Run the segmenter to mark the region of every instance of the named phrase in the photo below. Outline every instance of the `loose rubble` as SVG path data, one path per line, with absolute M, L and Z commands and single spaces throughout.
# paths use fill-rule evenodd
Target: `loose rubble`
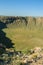
M 30 54 L 24 54 L 20 51 L 16 51 L 12 50 L 12 51 L 7 49 L 7 52 L 6 53 L 1 55 L 0 58 L 0 65 L 43 65 L 43 48 L 38 47 L 34 47 L 36 48 L 30 49 Z

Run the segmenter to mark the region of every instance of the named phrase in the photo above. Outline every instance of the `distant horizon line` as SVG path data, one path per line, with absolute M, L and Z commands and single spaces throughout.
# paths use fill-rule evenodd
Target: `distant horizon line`
M 1 16 L 6 16 L 17 17 L 43 17 L 43 16 L 38 16 L 26 15 L 27 16 L 21 15 L 0 15 Z

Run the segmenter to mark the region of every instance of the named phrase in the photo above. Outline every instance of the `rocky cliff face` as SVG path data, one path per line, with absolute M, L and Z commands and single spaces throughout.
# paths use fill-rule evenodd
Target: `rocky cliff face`
M 29 27 L 30 25 L 30 27 L 34 26 L 38 26 L 43 27 L 43 17 L 23 17 L 15 16 L 17 17 L 13 16 L 15 17 L 11 16 L 0 16 L 0 21 L 3 22 L 9 27 L 14 26 L 12 27 L 17 26 L 25 26 Z

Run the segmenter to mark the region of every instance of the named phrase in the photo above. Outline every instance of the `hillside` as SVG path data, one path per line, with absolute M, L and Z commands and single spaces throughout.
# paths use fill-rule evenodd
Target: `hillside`
M 27 26 L 28 28 L 33 26 L 34 28 L 34 26 L 39 27 L 43 27 L 43 17 L 24 17 L 16 16 L 18 17 L 8 16 L 0 16 L 0 21 L 6 24 L 8 28 L 9 26 L 10 28 L 13 27 L 13 28 L 16 27 Z
M 43 17 L 19 17 L 18 15 L 16 18 L 15 16 L 0 16 L 0 32 L 4 33 L 4 36 L 2 35 L 2 40 L 0 36 L 0 40 L 1 42 L 0 43 L 3 43 L 5 45 L 6 44 L 6 47 L 8 47 L 8 44 L 10 48 L 10 44 L 12 45 L 12 43 L 15 44 L 15 48 L 16 48 L 16 50 L 22 50 L 22 51 L 26 51 L 27 49 L 30 49 L 36 46 L 40 46 L 43 47 Z M 1 35 L 1 33 L 0 34 Z M 11 43 L 9 44 L 9 43 Z M 5 39 L 4 38 L 5 38 Z M 5 41 L 6 40 L 6 41 Z

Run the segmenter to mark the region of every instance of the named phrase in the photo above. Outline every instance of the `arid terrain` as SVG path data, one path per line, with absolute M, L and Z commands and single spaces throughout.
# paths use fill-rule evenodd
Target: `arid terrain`
M 30 16 L 25 17 L 17 16 L 0 16 L 0 64 L 3 65 L 3 63 L 6 63 L 4 65 L 8 65 L 6 64 L 10 65 L 8 64 L 12 65 L 43 65 L 43 17 L 30 17 L 32 16 L 28 17 Z M 35 51 L 34 49 L 35 47 L 37 51 L 37 47 L 39 49 L 38 52 L 33 52 Z M 26 61 L 26 63 L 25 63 L 22 61 Z M 28 58 L 31 56 L 31 59 Z M 32 48 L 32 53 L 31 51 Z M 14 59 L 14 63 L 13 61 Z M 21 63 L 23 62 L 23 64 Z M 14 64 L 11 64 L 12 63 Z

